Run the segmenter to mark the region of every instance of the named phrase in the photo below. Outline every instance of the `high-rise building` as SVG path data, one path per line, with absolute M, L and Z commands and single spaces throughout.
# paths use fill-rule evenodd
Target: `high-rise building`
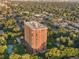
M 32 52 L 34 53 L 38 52 L 42 52 L 45 51 L 47 42 L 47 27 L 37 22 L 33 21 L 29 22 L 25 22 L 24 25 L 24 31 L 25 35 L 24 33 L 25 37 L 25 41 L 27 44 L 28 49 Z

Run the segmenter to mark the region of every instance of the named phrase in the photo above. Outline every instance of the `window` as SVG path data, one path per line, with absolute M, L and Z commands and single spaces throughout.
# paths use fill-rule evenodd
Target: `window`
M 38 41 L 37 33 L 36 34 L 36 48 L 37 46 L 38 42 L 37 39 Z

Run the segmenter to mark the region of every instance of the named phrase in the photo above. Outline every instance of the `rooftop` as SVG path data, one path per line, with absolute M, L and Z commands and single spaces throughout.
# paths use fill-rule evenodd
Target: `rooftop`
M 40 29 L 38 28 L 43 29 L 41 28 L 46 29 L 48 28 L 42 24 L 38 23 L 40 22 L 33 21 L 29 21 L 31 22 L 26 22 L 24 23 L 30 27 L 30 28 L 35 29 Z
M 4 34 L 3 30 L 0 30 L 0 35 Z

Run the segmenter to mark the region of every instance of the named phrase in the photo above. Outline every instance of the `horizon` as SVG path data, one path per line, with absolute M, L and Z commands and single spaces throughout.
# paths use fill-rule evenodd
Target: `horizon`
M 47 2 L 79 2 L 79 0 L 4 0 L 1 2 L 6 1 L 33 1 L 42 2 L 40 1 Z

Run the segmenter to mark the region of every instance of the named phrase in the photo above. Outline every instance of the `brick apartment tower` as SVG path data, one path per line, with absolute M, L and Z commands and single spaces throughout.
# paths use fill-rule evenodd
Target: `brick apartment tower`
M 33 21 L 29 22 L 24 22 L 24 29 L 25 41 L 27 44 L 26 45 L 29 51 L 33 53 L 41 52 L 45 51 L 47 42 L 47 27 L 46 27 L 43 25 L 37 22 Z

